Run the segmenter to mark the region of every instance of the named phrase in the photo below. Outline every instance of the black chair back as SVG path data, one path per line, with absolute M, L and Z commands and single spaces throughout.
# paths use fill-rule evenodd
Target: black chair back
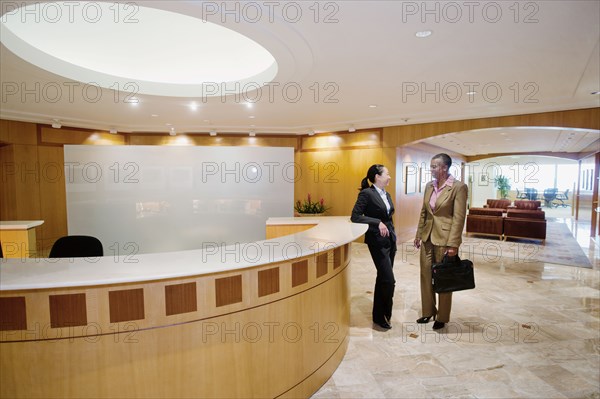
M 95 237 L 79 235 L 75 235 L 71 236 L 67 236 L 59 238 L 52 247 L 48 258 L 63 258 L 86 257 L 92 257 L 103 256 L 103 248 L 101 242 Z
M 0 258 L 3 258 L 3 253 L 1 243 L 0 244 Z

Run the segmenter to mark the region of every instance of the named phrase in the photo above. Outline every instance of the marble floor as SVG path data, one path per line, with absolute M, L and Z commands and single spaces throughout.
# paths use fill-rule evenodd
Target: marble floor
M 344 359 L 332 377 L 312 398 L 600 398 L 600 252 L 598 243 L 589 238 L 589 226 L 585 227 L 558 216 L 555 222 L 567 223 L 591 261 L 593 269 L 538 262 L 518 263 L 511 257 L 496 259 L 492 262 L 476 257 L 474 261 L 477 289 L 454 293 L 451 320 L 443 330 L 432 331 L 432 323 L 424 325 L 415 323 L 420 314 L 418 256 L 411 251 L 399 249 L 394 267 L 396 282 L 391 331 L 374 329 L 370 319 L 375 270 L 365 244 L 352 243 L 351 284 L 351 320 L 349 348 Z

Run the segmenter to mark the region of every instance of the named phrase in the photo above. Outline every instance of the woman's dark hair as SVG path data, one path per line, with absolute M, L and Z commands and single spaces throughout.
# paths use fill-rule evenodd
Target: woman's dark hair
M 369 168 L 367 172 L 367 176 L 362 180 L 360 190 L 362 190 L 370 187 L 369 183 L 367 182 L 369 181 L 372 183 L 376 182 L 375 181 L 375 177 L 376 175 L 380 175 L 383 173 L 384 165 L 378 164 L 374 164 Z
M 450 156 L 444 153 L 440 153 L 432 157 L 432 159 L 441 159 L 442 163 L 447 166 L 448 170 L 449 170 L 452 164 L 452 160 Z

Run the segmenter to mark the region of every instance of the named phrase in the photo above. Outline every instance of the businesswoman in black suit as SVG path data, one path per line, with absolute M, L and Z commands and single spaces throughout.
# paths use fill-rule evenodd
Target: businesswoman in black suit
M 367 176 L 361 181 L 361 189 L 351 214 L 351 221 L 357 223 L 366 223 L 370 225 L 365 235 L 365 242 L 368 246 L 373 261 L 377 270 L 372 317 L 374 323 L 385 329 L 391 329 L 391 319 L 395 281 L 393 271 L 393 266 L 396 249 L 396 238 L 392 218 L 394 207 L 391 195 L 384 190 L 391 180 L 387 167 L 376 163 L 368 169 Z M 374 184 L 369 186 L 369 181 Z

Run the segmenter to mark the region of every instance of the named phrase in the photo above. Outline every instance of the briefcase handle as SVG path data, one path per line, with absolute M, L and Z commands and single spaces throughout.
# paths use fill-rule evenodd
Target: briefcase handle
M 448 254 L 444 254 L 444 256 L 442 260 L 442 264 L 461 264 L 461 260 L 458 254 L 452 257 L 447 255 Z

